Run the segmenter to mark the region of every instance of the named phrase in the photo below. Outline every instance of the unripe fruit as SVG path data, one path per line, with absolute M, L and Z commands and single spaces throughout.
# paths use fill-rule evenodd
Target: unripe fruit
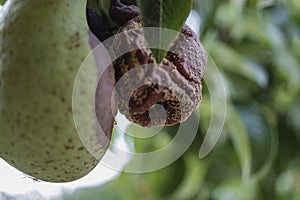
M 87 109 L 95 109 L 95 105 L 91 105 L 88 100 L 81 103 L 82 107 L 72 108 L 72 95 L 74 82 L 79 68 L 82 62 L 91 51 L 85 14 L 87 1 L 77 0 L 70 1 L 66 0 L 28 0 L 24 1 L 16 0 L 9 0 L 1 10 L 0 17 L 0 152 L 0 157 L 19 170 L 37 179 L 52 182 L 66 182 L 78 179 L 90 172 L 98 163 L 108 147 L 112 128 L 113 116 L 105 110 L 101 111 L 102 105 L 96 105 L 97 116 L 100 120 L 105 115 L 105 121 L 99 123 L 103 126 L 104 133 L 95 128 L 94 120 L 86 119 L 85 114 Z M 73 116 L 73 111 L 82 114 L 82 118 L 86 120 L 86 127 L 76 127 Z M 102 91 L 99 86 L 96 99 L 104 101 L 109 97 L 110 89 Z M 96 93 L 87 87 L 93 80 L 82 80 L 83 88 L 81 95 Z M 95 152 L 90 152 L 79 136 L 76 128 L 84 129 L 86 133 L 83 137 Z M 109 78 L 106 84 L 114 85 L 113 80 Z M 105 134 L 108 138 L 99 141 L 100 136 Z

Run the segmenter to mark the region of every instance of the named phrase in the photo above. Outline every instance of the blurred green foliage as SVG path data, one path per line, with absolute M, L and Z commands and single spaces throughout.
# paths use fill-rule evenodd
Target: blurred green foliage
M 175 162 L 165 168 L 154 172 L 143 174 L 129 174 L 123 173 L 112 181 L 98 187 L 79 189 L 73 193 L 67 193 L 63 195 L 63 199 L 142 200 L 162 199 L 183 200 L 247 200 L 273 199 L 278 200 L 295 200 L 300 199 L 300 94 L 300 0 L 195 0 L 193 9 L 201 15 L 201 40 L 211 58 L 216 64 L 221 73 L 226 84 L 226 89 L 228 97 L 226 122 L 221 137 L 212 152 L 205 158 L 199 159 L 198 154 L 212 114 L 210 96 L 204 80 L 202 104 L 196 112 L 200 113 L 200 127 L 197 135 L 193 143 L 184 155 Z M 158 135 L 148 140 L 136 139 L 133 143 L 137 152 L 147 152 L 158 149 L 168 143 L 173 138 L 178 126 L 164 128 Z M 128 128 L 134 130 L 132 126 Z
M 204 80 L 203 100 L 199 108 L 200 116 L 200 126 L 199 131 L 192 145 L 182 157 L 164 169 L 146 174 L 122 174 L 114 180 L 102 186 L 80 190 L 72 194 L 66 194 L 65 199 L 120 199 L 146 199 L 202 200 L 215 199 L 220 200 L 243 199 L 255 200 L 266 199 L 300 199 L 300 186 L 299 182 L 300 174 L 300 97 L 299 93 L 300 79 L 300 4 L 298 0 L 265 1 L 261 0 L 195 0 L 194 9 L 201 15 L 201 40 L 210 56 L 221 72 L 226 85 L 226 89 L 228 97 L 227 106 L 227 117 L 222 136 L 211 153 L 202 160 L 197 157 L 212 114 L 210 96 Z M 160 134 L 152 140 L 143 140 L 137 138 L 134 142 L 136 151 L 148 151 L 157 149 L 166 142 L 171 141 L 177 126 L 162 129 L 165 134 Z

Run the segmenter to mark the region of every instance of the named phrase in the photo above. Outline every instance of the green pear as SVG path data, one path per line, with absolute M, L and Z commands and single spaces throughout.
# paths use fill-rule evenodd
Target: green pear
M 51 182 L 67 182 L 79 179 L 87 174 L 98 164 L 108 147 L 113 124 L 113 117 L 106 105 L 101 104 L 109 102 L 111 87 L 106 88 L 104 84 L 96 89 L 90 86 L 98 80 L 95 71 L 97 71 L 97 63 L 92 59 L 88 62 L 89 66 L 95 66 L 78 79 L 77 73 L 86 57 L 91 51 L 89 32 L 86 20 L 86 0 L 10 0 L 5 3 L 0 14 L 0 157 L 17 169 L 28 175 L 40 180 Z M 81 83 L 79 87 L 80 92 L 76 94 L 84 97 L 78 100 L 73 98 L 74 85 L 76 81 Z M 114 84 L 109 77 L 104 79 L 109 86 Z M 74 113 L 78 114 L 80 122 L 75 124 Z M 91 112 L 97 111 L 96 120 L 92 114 L 86 114 L 87 110 Z M 101 130 L 97 125 L 97 118 L 103 121 L 99 125 L 104 126 Z M 108 72 L 106 76 L 112 76 L 112 72 Z M 101 88 L 104 88 L 104 94 L 101 94 Z M 95 99 L 99 106 L 95 105 Z

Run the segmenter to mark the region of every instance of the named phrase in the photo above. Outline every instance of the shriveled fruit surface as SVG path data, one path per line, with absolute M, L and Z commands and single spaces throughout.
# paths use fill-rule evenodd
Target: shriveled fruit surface
M 207 56 L 204 49 L 196 35 L 186 24 L 182 28 L 181 33 L 171 45 L 166 56 L 160 64 L 156 63 L 155 59 L 144 36 L 142 25 L 142 21 L 140 17 L 136 17 L 127 22 L 120 28 L 119 33 L 116 37 L 113 44 L 114 49 L 117 55 L 120 55 L 113 64 L 116 72 L 116 80 L 122 83 L 117 85 L 117 101 L 118 109 L 130 120 L 143 126 L 172 125 L 185 121 L 200 102 L 202 88 L 201 81 L 207 60 Z M 162 106 L 165 111 L 164 116 L 159 108 L 154 108 L 158 105 Z

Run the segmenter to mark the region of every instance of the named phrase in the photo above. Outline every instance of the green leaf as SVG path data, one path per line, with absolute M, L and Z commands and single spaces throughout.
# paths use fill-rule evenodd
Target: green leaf
M 171 29 L 175 31 L 180 31 L 192 8 L 193 0 L 183 0 L 185 1 L 179 0 L 138 0 L 138 4 L 141 10 L 143 22 L 145 27 L 155 27 L 162 28 Z M 175 34 L 171 36 L 167 37 L 162 34 L 158 33 L 158 39 L 155 35 L 159 48 L 162 42 L 168 46 L 169 46 L 176 37 Z M 165 56 L 167 52 L 161 49 L 152 49 L 152 53 L 156 59 L 157 63 L 160 63 Z M 145 33 L 146 40 L 153 40 L 153 35 Z
M 245 128 L 243 123 L 239 115 L 233 106 L 229 106 L 230 113 L 229 111 L 230 121 L 228 127 L 229 134 L 238 157 L 241 166 L 242 174 L 242 179 L 246 181 L 249 180 L 251 173 L 251 167 L 252 163 L 251 154 L 251 148 L 249 139 L 247 131 Z
M 198 158 L 196 154 L 194 154 L 188 153 L 184 155 L 185 165 L 186 166 L 185 173 L 184 177 L 176 191 L 173 193 L 170 199 L 184 200 L 185 199 L 191 199 L 196 196 L 199 191 L 202 187 L 203 182 L 204 184 L 206 174 L 208 169 L 208 163 L 206 160 L 202 160 Z
M 179 200 L 178 196 L 174 196 L 177 198 L 169 198 L 170 194 L 176 193 L 182 187 L 182 183 L 185 182 L 186 177 L 186 173 L 187 175 L 189 169 L 186 162 L 185 163 L 185 159 L 179 158 L 179 159 L 167 166 L 159 170 L 148 173 L 147 173 L 140 175 L 140 178 L 145 181 L 145 182 L 148 186 L 149 190 L 153 194 L 158 197 L 165 197 L 162 199 L 166 199 L 166 197 L 168 197 L 167 199 L 175 199 Z M 198 174 L 193 174 L 196 175 Z
M 278 199 L 290 199 L 294 200 L 299 199 L 300 193 L 300 183 L 299 185 L 300 172 L 299 168 L 300 162 L 299 158 L 295 158 L 289 162 L 287 167 L 277 178 L 275 188 L 276 196 L 278 196 Z
M 262 106 L 261 110 L 267 123 L 270 134 L 270 148 L 268 153 L 268 157 L 267 157 L 263 166 L 256 172 L 251 176 L 251 181 L 256 182 L 260 181 L 261 179 L 265 177 L 268 172 L 270 171 L 273 166 L 274 161 L 275 162 L 278 151 L 279 143 L 278 134 L 279 134 L 277 129 L 276 126 L 276 120 L 274 116 L 275 116 L 273 111 L 267 108 Z
M 98 7 L 102 12 L 105 16 L 109 18 L 109 13 L 110 1 L 106 0 L 96 0 L 98 5 Z
M 0 0 L 0 5 L 3 5 L 6 1 L 7 0 Z M 1 6 L 0 8 L 1 10 Z
M 88 0 L 87 3 L 87 7 L 88 7 L 98 14 L 99 14 L 99 8 L 98 10 L 97 0 Z
M 255 199 L 263 199 L 265 198 L 261 198 L 261 196 L 258 183 L 252 182 L 241 182 L 241 180 L 234 178 L 230 178 L 232 179 L 227 179 L 222 182 L 218 185 L 214 189 L 212 193 L 213 198 L 212 199 L 222 200 L 233 199 L 254 200 Z
M 88 0 L 88 2 L 90 1 L 94 1 L 96 6 L 97 6 L 98 12 L 101 16 L 105 24 L 109 26 L 111 28 L 112 28 L 117 25 L 115 23 L 111 18 L 109 12 L 110 4 L 110 0 Z
M 137 200 L 141 199 L 145 200 L 158 199 L 148 190 L 148 186 L 142 178 L 137 174 L 122 173 L 113 180 L 108 182 L 103 185 L 95 186 L 96 187 L 80 188 L 76 189 L 73 193 L 64 193 L 61 199 L 66 200 L 83 200 L 87 199 L 92 200 L 99 200 L 97 199 L 106 200 Z

